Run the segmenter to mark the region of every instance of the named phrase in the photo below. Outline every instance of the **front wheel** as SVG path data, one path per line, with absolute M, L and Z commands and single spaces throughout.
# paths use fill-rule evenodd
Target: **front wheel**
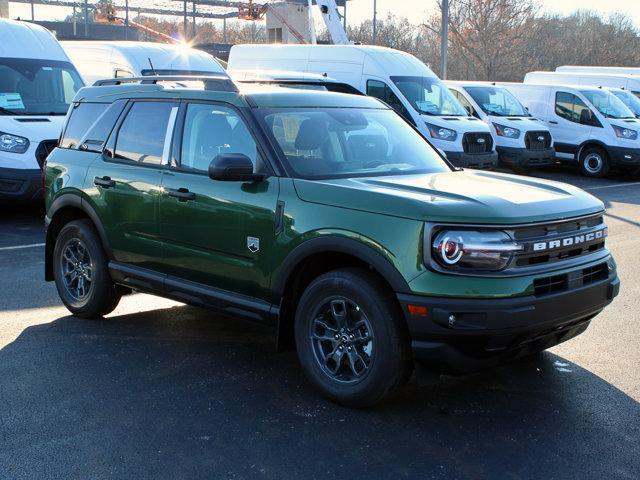
M 121 298 L 121 294 L 110 278 L 108 270 L 108 261 L 97 233 L 90 220 L 76 220 L 65 225 L 61 230 L 56 240 L 53 257 L 54 279 L 60 298 L 70 312 L 77 316 L 87 318 L 101 317 L 113 311 Z
M 579 160 L 580 168 L 583 174 L 590 177 L 596 177 L 598 178 L 606 176 L 610 169 L 609 161 L 606 153 L 601 148 L 595 147 L 589 147 L 582 152 Z
M 365 407 L 375 404 L 408 379 L 412 370 L 409 338 L 398 306 L 388 289 L 371 273 L 356 268 L 333 271 L 319 277 L 308 286 L 301 298 L 296 312 L 295 327 L 296 346 L 301 366 L 313 386 L 329 399 L 341 404 L 354 407 Z

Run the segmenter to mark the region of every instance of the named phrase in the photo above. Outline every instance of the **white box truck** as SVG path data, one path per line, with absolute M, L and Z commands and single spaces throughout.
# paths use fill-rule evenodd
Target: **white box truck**
M 560 159 L 577 162 L 584 175 L 595 177 L 605 176 L 612 167 L 628 170 L 636 174 L 640 167 L 640 123 L 622 101 L 607 90 L 589 86 L 561 85 L 545 85 L 518 83 L 499 83 L 514 94 L 528 109 L 531 114 L 545 122 L 549 128 L 553 137 L 556 156 Z
M 42 177 L 41 169 L 48 154 L 56 147 L 68 109 L 77 91 L 84 85 L 79 74 L 52 33 L 40 26 L 25 22 L 0 19 L 0 202 L 41 200 Z
M 573 85 L 585 85 L 596 86 L 608 90 L 617 97 L 635 114 L 637 118 L 640 118 L 640 77 L 633 78 L 631 75 L 621 75 L 595 74 L 572 72 L 558 72 L 536 71 L 525 75 L 524 83 L 553 85 L 559 83 Z M 635 94 L 627 88 L 637 89 Z
M 236 78 L 244 71 L 293 71 L 326 75 L 338 82 L 349 84 L 362 93 L 381 99 L 397 111 L 437 148 L 445 152 L 448 159 L 456 166 L 473 168 L 492 169 L 497 165 L 497 154 L 489 127 L 483 122 L 469 114 L 435 74 L 422 62 L 410 54 L 385 47 L 357 45 L 235 45 L 231 49 L 227 71 Z
M 498 154 L 500 163 L 516 171 L 525 172 L 534 168 L 551 165 L 554 161 L 555 153 L 553 146 L 552 136 L 547 126 L 529 113 L 516 97 L 505 88 L 490 82 L 458 81 L 445 81 L 447 86 L 469 113 L 486 123 L 490 128 Z
M 113 78 L 135 77 L 151 75 L 201 75 L 211 73 L 219 74 L 226 73 L 224 69 L 214 57 L 206 52 L 183 45 L 164 44 L 152 42 L 124 41 L 62 41 L 62 46 L 77 68 L 87 84 L 92 85 L 97 80 Z

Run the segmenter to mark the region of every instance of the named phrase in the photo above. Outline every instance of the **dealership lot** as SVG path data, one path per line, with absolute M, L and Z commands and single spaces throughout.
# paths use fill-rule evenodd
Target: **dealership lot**
M 353 478 L 637 478 L 640 462 L 640 270 L 637 265 L 640 246 L 640 180 L 614 175 L 602 180 L 587 179 L 571 169 L 539 172 L 538 177 L 566 181 L 587 189 L 606 203 L 610 247 L 617 259 L 622 286 L 620 295 L 584 334 L 539 356 L 463 377 L 432 377 L 420 371 L 399 396 L 375 409 L 359 411 L 338 407 L 320 398 L 304 381 L 294 353 L 275 354 L 273 331 L 258 325 L 220 317 L 204 310 L 145 295 L 127 296 L 106 322 L 74 319 L 61 305 L 54 286 L 43 281 L 42 212 L 4 207 L 0 230 L 0 478 L 284 478 L 336 477 Z

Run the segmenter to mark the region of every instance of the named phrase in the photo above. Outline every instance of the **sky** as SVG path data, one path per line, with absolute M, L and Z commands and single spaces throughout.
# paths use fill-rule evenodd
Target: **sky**
M 635 24 L 640 28 L 640 0 L 537 0 L 544 12 L 557 13 L 564 15 L 570 14 L 578 9 L 587 9 L 597 11 L 605 15 L 618 11 L 625 13 L 633 17 Z M 418 22 L 436 11 L 435 0 L 377 0 L 377 6 L 378 16 L 384 17 L 389 13 L 414 19 Z M 358 22 L 372 17 L 374 0 L 351 0 L 348 4 L 348 20 Z
M 640 27 L 640 0 L 538 0 L 543 12 L 556 13 L 567 15 L 578 9 L 588 9 L 597 11 L 605 15 L 618 11 L 626 13 L 632 17 L 636 26 Z M 377 0 L 377 9 L 379 18 L 383 18 L 389 13 L 410 18 L 418 24 L 428 16 L 436 12 L 436 0 Z M 348 21 L 357 23 L 372 17 L 374 0 L 350 0 L 348 6 Z M 36 19 L 40 20 L 56 18 L 62 18 L 70 13 L 68 9 L 36 5 Z M 30 19 L 30 5 L 24 4 L 10 3 L 10 16 L 14 18 L 19 16 L 25 19 Z

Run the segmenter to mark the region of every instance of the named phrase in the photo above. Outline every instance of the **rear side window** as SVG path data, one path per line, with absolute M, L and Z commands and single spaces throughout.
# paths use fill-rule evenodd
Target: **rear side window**
M 105 111 L 109 107 L 110 103 L 78 103 L 72 110 L 63 136 L 59 146 L 61 148 L 78 148 L 81 139 L 87 131 L 94 123 Z
M 408 121 L 413 124 L 414 124 L 413 120 L 411 116 L 400 100 L 385 82 L 374 80 L 367 80 L 367 95 L 375 97 L 383 101 L 403 116 Z
M 178 108 L 178 104 L 167 102 L 135 102 L 122 123 L 117 136 L 114 154 L 115 158 L 141 163 L 158 165 L 162 164 L 162 159 L 171 137 L 171 132 L 168 132 L 170 124 L 173 125 Z
M 584 110 L 590 111 L 585 103 L 577 96 L 566 92 L 556 92 L 555 113 L 559 116 L 569 121 L 576 123 L 580 123 L 582 112 Z

